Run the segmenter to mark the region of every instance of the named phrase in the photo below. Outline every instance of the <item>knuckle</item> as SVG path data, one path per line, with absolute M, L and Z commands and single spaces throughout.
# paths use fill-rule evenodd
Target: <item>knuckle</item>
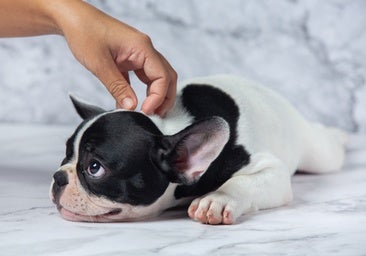
M 173 72 L 172 77 L 172 81 L 174 84 L 175 85 L 176 85 L 178 78 L 178 73 L 174 71 Z
M 152 45 L 152 41 L 151 38 L 146 34 L 142 33 L 141 32 L 140 37 L 141 42 L 146 43 L 144 44 Z
M 174 69 L 174 78 L 176 81 L 179 77 L 178 74 Z
M 178 78 L 178 76 L 177 72 L 173 69 L 171 73 L 172 80 L 175 82 Z
M 121 79 L 111 82 L 108 86 L 108 88 L 111 94 L 116 97 L 124 95 L 129 91 L 129 86 L 126 82 Z

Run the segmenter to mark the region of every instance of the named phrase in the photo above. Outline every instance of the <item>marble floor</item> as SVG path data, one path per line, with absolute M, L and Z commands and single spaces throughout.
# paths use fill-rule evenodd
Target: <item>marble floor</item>
M 298 174 L 293 177 L 293 185 L 295 196 L 293 203 L 289 206 L 255 213 L 241 217 L 236 225 L 229 226 L 208 226 L 191 221 L 183 210 L 168 211 L 158 218 L 143 222 L 103 224 L 83 223 L 73 223 L 61 219 L 48 197 L 49 184 L 53 173 L 62 158 L 65 139 L 71 132 L 73 127 L 63 126 L 40 126 L 0 124 L 0 255 L 79 255 L 176 255 L 342 255 L 366 255 L 366 135 L 352 136 L 348 152 L 347 162 L 343 171 L 335 174 L 321 176 Z

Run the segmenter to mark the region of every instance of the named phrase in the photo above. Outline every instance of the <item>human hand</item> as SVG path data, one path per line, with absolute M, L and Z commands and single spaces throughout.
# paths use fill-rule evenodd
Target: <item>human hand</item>
M 82 1 L 67 1 L 63 0 L 57 1 L 54 0 L 53 11 L 55 21 L 60 31 L 64 36 L 70 48 L 77 60 L 98 77 L 115 99 L 117 107 L 121 107 L 130 110 L 136 109 L 137 103 L 137 98 L 130 84 L 128 72 L 133 70 L 141 81 L 147 85 L 147 96 L 142 105 L 142 111 L 147 114 L 151 114 L 155 113 L 164 116 L 174 103 L 176 88 L 177 74 L 167 61 L 154 47 L 149 37 L 135 29 L 107 15 L 90 5 Z

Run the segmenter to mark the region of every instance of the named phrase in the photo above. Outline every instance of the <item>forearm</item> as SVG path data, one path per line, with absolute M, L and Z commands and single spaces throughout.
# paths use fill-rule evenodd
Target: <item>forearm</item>
M 147 114 L 157 113 L 163 116 L 174 103 L 177 76 L 174 70 L 161 54 L 155 49 L 149 37 L 132 27 L 108 15 L 91 5 L 81 0 L 0 0 L 0 37 L 19 37 L 52 34 L 60 34 L 64 37 L 76 59 L 95 75 L 99 78 L 116 100 L 118 106 L 131 110 L 135 109 L 137 102 L 136 96 L 129 83 L 128 71 L 134 71 L 140 80 L 148 86 L 148 96 L 142 106 L 142 110 Z
M 0 0 L 0 37 L 15 37 L 32 36 L 48 34 L 63 34 L 59 19 L 66 15 L 65 10 L 67 12 L 67 6 L 75 4 L 81 5 L 86 4 L 79 0 Z

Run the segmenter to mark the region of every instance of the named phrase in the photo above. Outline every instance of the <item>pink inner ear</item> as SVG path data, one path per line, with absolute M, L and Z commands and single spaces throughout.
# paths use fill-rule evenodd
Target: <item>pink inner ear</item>
M 172 144 L 176 146 L 173 152 L 174 170 L 180 176 L 179 179 L 185 183 L 190 183 L 197 180 L 198 177 L 202 176 L 214 160 L 217 158 L 228 141 L 230 137 L 230 128 L 228 123 L 221 117 L 211 117 L 209 119 L 195 123 L 173 136 Z
M 229 129 L 222 129 L 224 130 L 219 130 L 212 136 L 208 140 L 203 138 L 206 136 L 203 134 L 197 134 L 193 135 L 189 140 L 192 140 L 193 144 L 188 143 L 185 145 L 188 146 L 187 152 L 188 154 L 188 160 L 185 167 L 180 173 L 184 173 L 184 176 L 189 180 L 194 180 L 205 172 L 213 161 L 218 157 L 229 138 Z
M 180 156 L 174 161 L 175 165 L 177 168 L 179 173 L 184 173 L 188 170 L 191 169 L 192 165 L 193 165 L 192 160 L 196 162 L 193 157 L 198 154 L 196 153 L 202 149 L 200 147 L 203 143 L 205 134 L 192 134 L 189 136 L 190 137 L 185 139 L 183 144 L 179 146 L 177 150 L 178 154 L 176 155 Z
M 201 175 L 204 171 L 202 170 L 200 171 L 195 171 L 192 173 L 192 177 L 195 178 Z
M 189 168 L 188 155 L 188 150 L 184 147 L 182 147 L 178 149 L 179 152 L 178 155 L 179 156 L 176 160 L 175 158 L 174 164 L 176 167 L 178 172 L 185 172 L 183 171 Z
M 193 179 L 202 174 L 206 171 L 213 160 L 218 156 L 221 151 L 222 147 L 219 146 L 213 147 L 213 143 L 206 143 L 209 145 L 204 145 L 193 153 L 189 155 L 187 163 L 187 168 L 183 172 L 186 177 L 190 180 Z
M 194 154 L 198 149 L 199 151 L 200 147 L 205 139 L 205 134 L 199 133 L 197 134 L 191 134 L 187 140 L 186 145 L 187 143 L 187 148 L 189 152 L 187 153 L 192 154 L 192 153 Z

